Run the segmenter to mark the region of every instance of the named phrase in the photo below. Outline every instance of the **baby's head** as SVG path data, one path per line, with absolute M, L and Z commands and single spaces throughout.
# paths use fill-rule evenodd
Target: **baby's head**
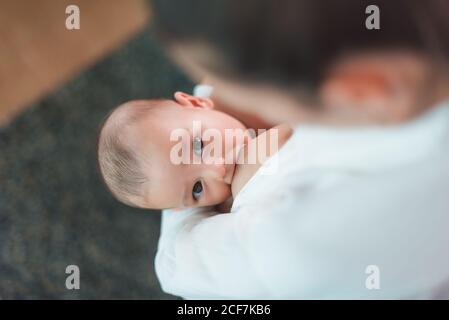
M 219 204 L 231 196 L 230 187 L 235 167 L 235 161 L 222 161 L 229 153 L 234 154 L 243 142 L 229 134 L 229 132 L 245 132 L 246 128 L 236 119 L 224 113 L 214 110 L 213 102 L 209 99 L 198 98 L 181 92 L 176 92 L 174 100 L 137 100 L 124 103 L 114 110 L 106 119 L 100 131 L 98 146 L 98 159 L 100 171 L 105 183 L 111 192 L 119 201 L 135 207 L 161 209 L 166 208 L 203 206 Z M 208 155 L 209 161 L 203 161 L 203 152 L 211 142 L 217 147 Z M 205 139 L 204 132 L 211 128 L 216 134 Z M 186 161 L 178 162 L 180 154 Z

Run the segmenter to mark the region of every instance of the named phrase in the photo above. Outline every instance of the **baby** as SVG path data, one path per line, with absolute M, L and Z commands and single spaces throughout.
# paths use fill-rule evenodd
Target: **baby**
M 236 195 L 241 188 L 261 164 L 258 160 L 244 164 L 241 157 L 257 153 L 257 144 L 248 144 L 254 136 L 240 121 L 225 113 L 215 110 L 212 99 L 197 97 L 181 92 L 176 92 L 173 100 L 138 100 L 127 102 L 118 107 L 107 117 L 100 131 L 98 147 L 98 157 L 99 167 L 106 186 L 119 201 L 134 207 L 158 209 L 208 206 L 220 204 Z M 238 170 L 239 179 L 233 179 Z M 272 154 L 278 150 L 270 150 Z

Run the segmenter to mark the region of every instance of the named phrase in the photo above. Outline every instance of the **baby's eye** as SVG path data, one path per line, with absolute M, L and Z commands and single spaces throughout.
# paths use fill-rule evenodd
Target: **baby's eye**
M 201 182 L 199 181 L 194 184 L 192 192 L 192 195 L 195 200 L 198 200 L 201 196 L 203 191 L 203 187 Z
M 201 137 L 195 137 L 193 140 L 193 150 L 196 155 L 201 156 L 202 154 L 203 145 L 203 141 L 202 141 Z

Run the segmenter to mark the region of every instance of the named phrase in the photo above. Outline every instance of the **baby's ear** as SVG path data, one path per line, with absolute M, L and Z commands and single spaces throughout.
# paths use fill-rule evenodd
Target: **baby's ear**
M 214 108 L 214 104 L 212 100 L 207 98 L 202 98 L 193 96 L 183 92 L 178 91 L 174 94 L 174 98 L 181 106 L 190 107 L 195 107 L 207 109 L 212 109 Z

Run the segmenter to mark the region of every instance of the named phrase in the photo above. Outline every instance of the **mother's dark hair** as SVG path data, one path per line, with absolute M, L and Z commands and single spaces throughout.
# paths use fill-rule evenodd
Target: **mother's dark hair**
M 390 48 L 404 48 L 432 55 L 446 63 L 449 59 L 449 0 L 378 0 L 372 1 L 356 0 L 182 0 L 152 0 L 157 32 L 163 42 L 170 44 L 195 43 L 200 42 L 208 45 L 222 56 L 221 62 L 206 66 L 223 75 L 235 76 L 249 80 L 274 81 L 286 84 L 301 83 L 312 87 L 319 82 L 327 67 L 340 55 L 350 52 L 359 52 L 363 50 Z M 380 8 L 380 30 L 368 30 L 365 26 L 366 13 L 365 8 L 372 3 Z

